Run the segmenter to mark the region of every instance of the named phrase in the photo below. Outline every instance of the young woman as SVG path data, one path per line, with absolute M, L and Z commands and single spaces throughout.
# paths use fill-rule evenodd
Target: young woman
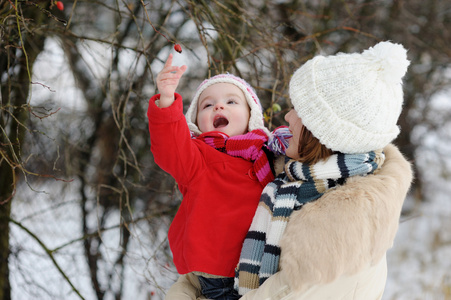
M 284 171 L 264 189 L 259 205 L 241 254 L 237 283 L 242 299 L 277 299 L 283 295 L 285 299 L 381 299 L 384 290 L 387 268 L 385 254 L 392 245 L 397 230 L 401 208 L 412 179 L 411 166 L 390 142 L 400 133 L 397 123 L 403 103 L 402 80 L 409 64 L 406 58 L 406 51 L 401 45 L 383 42 L 359 54 L 341 54 L 329 57 L 317 56 L 295 72 L 290 83 L 290 97 L 294 108 L 285 117 L 293 136 L 286 153 L 291 159 L 285 164 Z

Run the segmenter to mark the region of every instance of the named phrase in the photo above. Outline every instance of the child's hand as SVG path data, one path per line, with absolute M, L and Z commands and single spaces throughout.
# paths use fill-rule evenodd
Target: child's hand
M 173 55 L 170 54 L 161 72 L 157 76 L 156 80 L 158 89 L 160 94 L 160 101 L 159 106 L 162 108 L 170 106 L 174 101 L 174 94 L 177 87 L 179 83 L 181 77 L 187 69 L 186 64 L 180 67 L 176 66 L 172 66 Z

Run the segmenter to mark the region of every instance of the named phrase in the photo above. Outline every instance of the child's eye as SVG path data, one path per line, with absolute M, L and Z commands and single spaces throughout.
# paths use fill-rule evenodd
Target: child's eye
M 205 109 L 212 106 L 212 104 L 205 104 L 203 107 L 203 109 Z
M 237 102 L 233 99 L 229 99 L 227 102 L 227 104 L 236 104 Z

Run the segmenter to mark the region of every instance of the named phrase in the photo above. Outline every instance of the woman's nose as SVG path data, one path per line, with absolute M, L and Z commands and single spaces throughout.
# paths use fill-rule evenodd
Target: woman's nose
M 285 114 L 284 118 L 286 122 L 290 122 L 288 121 L 289 115 L 293 110 L 294 109 L 292 109 L 287 113 Z

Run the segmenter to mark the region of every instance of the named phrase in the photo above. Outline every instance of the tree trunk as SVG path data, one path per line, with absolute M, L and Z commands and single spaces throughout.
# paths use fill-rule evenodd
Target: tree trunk
M 9 45 L 2 44 L 2 57 L 0 61 L 0 76 L 8 77 L 4 85 L 2 81 L 1 94 L 1 101 L 2 111 L 0 115 L 1 136 L 0 141 L 1 156 L 0 161 L 0 300 L 11 300 L 8 260 L 10 251 L 9 246 L 9 221 L 11 210 L 11 206 L 19 173 L 22 166 L 20 155 L 21 146 L 24 141 L 26 126 L 29 115 L 29 107 L 27 103 L 30 90 L 32 67 L 35 60 L 44 47 L 45 37 L 39 33 L 29 34 L 24 30 L 21 34 L 23 43 L 19 41 L 10 41 Z M 42 14 L 35 8 L 24 12 L 24 17 L 33 19 L 37 22 L 42 19 Z M 18 36 L 17 24 L 13 21 L 5 32 L 11 36 Z M 18 69 L 17 73 L 11 70 Z M 23 53 L 18 54 L 19 50 Z

